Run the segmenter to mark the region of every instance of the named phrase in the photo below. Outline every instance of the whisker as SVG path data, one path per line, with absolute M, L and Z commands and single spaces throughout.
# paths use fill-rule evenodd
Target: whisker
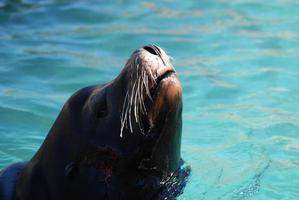
M 136 122 L 138 123 L 138 106 L 137 102 L 138 94 L 138 82 L 137 84 L 136 91 L 134 95 L 134 113 Z
M 129 108 L 130 106 L 129 113 L 129 121 L 130 129 L 131 133 L 133 133 L 132 124 L 132 113 L 131 115 L 132 111 L 133 99 L 135 91 L 136 81 L 135 81 L 132 88 L 130 99 L 130 103 Z
M 149 75 L 148 77 L 145 73 L 146 77 L 145 75 L 145 86 L 146 92 L 150 100 L 153 101 L 153 100 L 150 93 L 149 88 Z
M 129 106 L 127 106 L 128 95 L 129 91 L 127 91 L 126 94 L 124 101 L 123 108 L 122 108 L 121 123 L 121 130 L 120 137 L 122 137 L 122 135 L 125 124 L 127 116 L 127 111 L 125 111 L 125 108 Z
M 144 77 L 141 77 L 139 81 L 140 89 L 139 97 L 140 101 L 140 106 L 142 114 L 147 114 L 147 113 L 145 105 L 143 96 L 144 92 L 143 84 L 142 79 Z
M 133 133 L 133 119 L 137 126 L 138 123 L 139 131 L 144 135 L 144 131 L 142 121 L 142 117 L 147 114 L 147 111 L 145 103 L 146 97 L 151 101 L 154 101 L 151 94 L 150 89 L 157 84 L 156 79 L 156 74 L 149 68 L 142 66 L 142 61 L 141 63 L 137 55 L 134 59 L 130 60 L 127 66 L 129 67 L 130 81 L 129 87 L 124 100 L 121 117 L 121 130 L 120 137 L 124 136 L 123 135 L 124 128 L 129 128 L 129 132 Z M 158 62 L 158 66 L 162 64 L 161 62 Z

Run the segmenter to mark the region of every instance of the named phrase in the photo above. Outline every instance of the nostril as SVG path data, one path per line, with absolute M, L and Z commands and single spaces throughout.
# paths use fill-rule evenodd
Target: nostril
M 149 52 L 154 55 L 159 55 L 154 46 L 149 45 L 142 47 Z

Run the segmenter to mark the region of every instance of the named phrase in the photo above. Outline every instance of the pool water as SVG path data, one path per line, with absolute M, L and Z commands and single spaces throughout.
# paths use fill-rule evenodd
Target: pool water
M 131 53 L 140 46 L 151 43 L 161 46 L 174 58 L 174 63 L 183 86 L 184 109 L 183 120 L 182 157 L 193 169 L 184 193 L 178 198 L 183 200 L 196 199 L 299 199 L 299 2 L 295 0 L 275 0 L 271 1 L 249 0 L 236 1 L 222 0 L 180 1 L 176 0 L 150 1 L 129 0 L 101 1 L 39 0 L 0 0 L 0 169 L 12 163 L 30 159 L 40 146 L 63 105 L 70 95 L 80 88 L 88 85 L 104 83 L 113 79 L 120 71 Z

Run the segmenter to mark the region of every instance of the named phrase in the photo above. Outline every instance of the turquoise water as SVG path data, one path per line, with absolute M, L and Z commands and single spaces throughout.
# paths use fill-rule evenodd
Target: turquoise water
M 164 48 L 174 59 L 174 64 L 182 81 L 184 99 L 182 153 L 184 159 L 192 168 L 192 174 L 184 192 L 179 199 L 299 199 L 299 2 L 295 0 L 251 1 L 206 0 L 182 1 L 171 0 L 142 2 L 137 0 L 99 1 L 38 1 L 22 0 L 6 1 L 0 0 L 0 169 L 14 162 L 30 159 L 39 147 L 67 98 L 78 89 L 85 86 L 110 81 L 119 73 L 126 60 L 135 49 L 145 44 L 154 43 Z

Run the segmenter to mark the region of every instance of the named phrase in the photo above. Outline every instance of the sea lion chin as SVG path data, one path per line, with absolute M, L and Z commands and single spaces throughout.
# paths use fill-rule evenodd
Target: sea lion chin
M 106 84 L 86 87 L 80 90 L 70 97 L 62 109 L 39 150 L 21 171 L 16 183 L 15 198 L 19 200 L 64 199 L 160 199 L 162 192 L 176 175 L 175 181 L 179 181 L 181 175 L 185 177 L 189 174 L 188 169 L 185 174 L 180 172 L 182 161 L 180 151 L 181 146 L 182 110 L 182 88 L 174 68 L 168 55 L 160 47 L 153 45 L 148 45 L 134 51 L 121 72 L 114 80 Z

